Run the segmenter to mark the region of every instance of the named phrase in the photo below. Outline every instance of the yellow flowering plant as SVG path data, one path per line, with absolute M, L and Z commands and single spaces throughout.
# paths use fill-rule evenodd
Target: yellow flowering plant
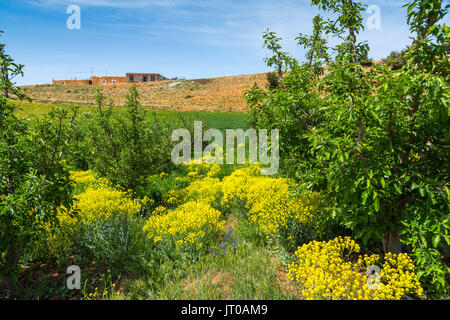
M 190 163 L 191 164 L 183 164 L 184 168 L 188 172 L 186 176 L 188 178 L 192 181 L 202 179 L 206 177 L 214 177 L 218 175 L 221 170 L 221 168 L 218 164 L 214 163 L 215 164 L 209 164 L 207 163 L 207 159 L 202 158 L 202 164 L 195 164 L 193 159 Z
M 83 192 L 91 185 L 96 183 L 97 179 L 93 171 L 91 170 L 87 170 L 89 171 L 71 171 L 70 174 L 70 178 L 72 182 L 72 184 L 74 188 L 74 194 L 79 194 Z
M 70 176 L 71 180 L 73 180 L 75 184 L 86 184 L 88 185 L 93 183 L 97 180 L 96 179 L 95 175 L 92 170 L 87 170 L 89 171 L 72 171 L 70 172 Z
M 287 226 L 288 222 L 293 220 L 299 223 L 309 223 L 313 217 L 314 207 L 321 197 L 317 194 L 312 194 L 309 198 L 305 195 L 298 197 L 292 197 L 290 190 L 290 184 L 287 180 L 282 178 L 276 179 L 264 177 L 259 177 L 252 180 L 247 192 L 247 207 L 250 209 L 248 214 L 250 221 L 256 223 L 265 232 L 269 234 L 278 234 L 281 227 Z
M 295 221 L 299 223 L 309 223 L 312 218 L 315 206 L 320 201 L 320 196 L 316 194 L 297 196 L 292 196 L 290 189 L 293 183 L 287 179 L 258 176 L 259 169 L 256 165 L 234 171 L 230 176 L 224 178 L 222 185 L 222 194 L 223 192 L 222 204 L 229 208 L 234 207 L 245 210 L 250 221 L 256 224 L 266 233 L 272 235 L 277 235 L 282 227 L 286 227 L 289 221 Z
M 216 178 L 212 178 L 208 176 L 201 180 L 194 181 L 185 189 L 186 195 L 186 200 L 191 201 L 202 201 L 210 204 L 214 204 L 217 200 L 221 198 L 222 186 L 221 181 Z
M 237 206 L 239 207 L 246 203 L 247 194 L 246 192 L 251 183 L 252 178 L 256 176 L 260 170 L 258 165 L 253 165 L 251 166 L 236 170 L 229 176 L 228 176 L 223 179 L 222 190 L 223 194 L 222 203 L 229 208 Z
M 141 210 L 143 205 L 146 205 L 154 201 L 146 197 L 140 200 L 136 200 L 132 199 L 132 192 L 115 188 L 105 179 L 98 179 L 94 181 L 89 178 L 90 184 L 86 191 L 78 195 L 74 196 L 75 200 L 74 204 L 70 209 L 63 206 L 59 207 L 57 217 L 59 222 L 59 226 L 54 233 L 49 235 L 49 240 L 50 250 L 54 253 L 63 250 L 71 245 L 72 234 L 74 233 L 81 222 L 88 222 L 98 220 L 107 220 L 114 216 L 137 216 Z
M 164 206 L 171 208 L 175 208 L 182 204 L 186 202 L 187 194 L 188 194 L 186 189 L 172 189 L 167 192 L 163 195 L 162 202 Z
M 210 165 L 206 164 L 198 165 L 191 164 L 187 166 L 189 172 L 187 178 L 191 180 L 188 186 L 182 189 L 172 189 L 165 193 L 163 197 L 163 204 L 168 207 L 175 208 L 180 205 L 189 201 L 203 201 L 208 203 L 217 207 L 217 203 L 220 203 L 222 187 L 222 183 L 219 179 L 214 177 L 220 172 L 220 167 L 216 164 Z
M 407 294 L 414 294 L 421 295 L 423 290 L 414 271 L 414 266 L 410 257 L 406 254 L 386 254 L 382 263 L 379 255 L 361 255 L 359 245 L 349 237 L 339 237 L 327 242 L 321 242 L 313 241 L 298 248 L 295 254 L 297 260 L 289 265 L 288 278 L 298 283 L 301 295 L 306 299 L 361 300 L 389 300 L 400 299 Z M 379 273 L 372 274 L 372 271 L 379 271 Z M 376 264 L 380 264 L 380 270 Z
M 158 214 L 152 215 L 147 221 L 143 231 L 147 232 L 149 238 L 155 242 L 166 241 L 175 243 L 178 246 L 184 245 L 201 247 L 204 240 L 210 235 L 223 229 L 224 225 L 221 212 L 212 208 L 208 203 L 204 202 L 191 201 L 186 203 L 174 210 L 168 210 L 166 214 L 162 215 Z

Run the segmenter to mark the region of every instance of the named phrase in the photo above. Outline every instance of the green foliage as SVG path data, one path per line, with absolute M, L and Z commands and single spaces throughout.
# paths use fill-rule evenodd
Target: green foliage
M 16 87 L 12 81 L 16 76 L 23 76 L 23 71 L 24 65 L 19 64 L 15 63 L 13 59 L 5 52 L 5 44 L 0 44 L 0 91 L 2 91 L 4 98 L 9 98 L 11 94 L 17 96 L 21 101 L 27 98 L 22 89 Z M 2 35 L 3 31 L 0 30 L 0 36 Z
M 386 64 L 393 70 L 398 70 L 402 68 L 406 65 L 407 62 L 404 55 L 404 52 L 398 53 L 400 52 L 392 51 L 389 56 L 385 59 L 382 61 Z
M 140 188 L 136 191 L 138 195 L 144 196 L 148 197 L 154 201 L 151 208 L 147 208 L 150 210 L 162 205 L 168 205 L 164 203 L 164 195 L 171 190 L 177 190 L 185 188 L 190 183 L 181 179 L 177 179 L 178 175 L 176 172 L 172 172 L 169 176 L 161 175 L 153 175 L 147 178 L 145 185 Z
M 282 56 L 287 60 L 282 65 L 288 65 L 292 68 L 283 78 L 279 78 L 280 83 L 276 88 L 272 88 L 269 92 L 256 85 L 244 94 L 250 109 L 250 123 L 252 127 L 266 129 L 280 129 L 280 168 L 286 173 L 294 175 L 299 164 L 308 162 L 308 144 L 303 134 L 321 120 L 317 117 L 321 106 L 318 92 L 317 79 L 323 74 L 322 63 L 328 59 L 328 55 L 324 53 L 326 42 L 322 37 L 323 31 L 323 24 L 320 16 L 315 17 L 314 36 L 308 37 L 301 35 L 298 39 L 299 43 L 308 49 L 308 57 L 314 59 L 310 62 L 299 64 L 291 57 Z M 273 38 L 277 39 L 272 33 Z
M 416 258 L 416 266 L 418 270 L 417 274 L 424 287 L 433 288 L 436 293 L 444 299 L 450 295 L 447 278 L 450 273 L 450 269 L 448 264 L 450 244 L 449 229 L 449 218 L 445 211 L 437 211 L 430 215 L 417 215 L 414 220 L 403 222 L 404 226 L 402 233 L 402 238 L 405 244 L 409 247 Z
M 143 221 L 138 218 L 126 215 L 114 215 L 106 219 L 100 219 L 81 221 L 73 231 L 72 238 L 72 245 L 66 249 L 69 251 L 60 254 L 59 260 L 62 261 L 71 255 L 76 255 L 87 264 L 93 262 L 97 269 L 109 268 L 120 274 L 134 273 L 137 274 L 146 272 L 147 262 L 152 259 L 154 252 L 154 245 L 146 236 L 142 231 Z
M 267 80 L 268 84 L 268 89 L 271 90 L 278 88 L 280 83 L 280 80 L 276 72 L 268 72 L 266 75 Z
M 318 240 L 316 230 L 312 224 L 306 223 L 301 223 L 295 220 L 291 220 L 287 222 L 286 226 L 281 227 L 279 231 L 280 236 L 279 241 L 282 247 L 288 252 L 293 254 L 298 248 L 304 244 L 314 240 Z
M 448 290 L 446 258 L 440 258 L 448 251 L 449 169 L 448 155 L 449 151 L 449 62 L 445 54 L 450 32 L 447 26 L 438 24 L 447 12 L 441 1 L 410 1 L 407 6 L 408 20 L 412 32 L 417 34 L 412 46 L 405 52 L 406 65 L 401 69 L 380 65 L 365 73 L 361 65 L 368 54 L 368 44 L 357 40 L 357 35 L 363 29 L 362 14 L 365 7 L 362 3 L 348 0 L 313 0 L 321 9 L 334 13 L 336 19 L 327 21 L 323 27 L 326 33 L 343 41 L 334 48 L 334 60 L 329 62 L 327 74 L 321 79 L 314 76 L 314 61 L 321 65 L 320 56 L 308 54 L 307 59 L 312 57 L 313 64 L 293 65 L 290 73 L 283 81 L 283 90 L 266 91 L 255 87 L 245 95 L 252 112 L 253 122 L 266 128 L 279 128 L 281 132 L 281 152 L 283 171 L 303 182 L 302 189 L 319 191 L 323 196 L 323 208 L 333 220 L 352 230 L 355 238 L 361 238 L 366 245 L 378 241 L 385 251 L 396 252 L 401 251 L 401 243 L 415 256 L 420 278 L 430 293 L 444 293 Z M 311 45 L 310 38 L 302 36 L 302 44 Z M 309 116 L 302 121 L 302 110 Z
M 264 41 L 264 47 L 271 51 L 273 55 L 264 59 L 267 65 L 271 67 L 274 66 L 276 67 L 278 78 L 282 78 L 284 73 L 289 69 L 291 61 L 289 54 L 281 51 L 282 48 L 280 44 L 281 38 L 277 37 L 275 33 L 267 29 L 263 35 Z
M 62 204 L 70 207 L 72 199 L 71 194 L 72 189 L 67 169 L 62 159 L 71 135 L 71 125 L 64 125 L 64 120 L 69 117 L 69 111 L 59 108 L 54 110 L 38 122 L 31 124 L 16 118 L 14 114 L 16 106 L 8 102 L 6 98 L 0 96 L 0 274 L 0 281 L 11 278 L 17 280 L 18 263 L 27 247 L 38 238 L 46 224 L 55 225 L 56 221 L 56 209 Z M 6 59 L 2 58 L 0 68 L 14 74 L 20 73 L 21 67 L 14 64 L 10 58 Z M 0 81 L 2 87 L 14 94 L 18 93 L 21 99 L 20 91 L 15 89 L 8 77 L 2 77 Z M 74 108 L 72 119 L 76 118 L 76 108 Z M 9 288 L 13 291 L 18 288 Z
M 69 135 L 67 129 L 61 124 L 56 127 L 51 119 L 56 115 L 51 114 L 34 125 L 28 126 L 12 116 L 0 120 L 1 133 L 0 148 L 0 211 L 2 264 L 6 274 L 13 274 L 25 247 L 38 237 L 44 225 L 48 223 L 55 225 L 56 208 L 63 204 L 70 208 L 72 189 L 68 172 L 65 163 L 61 161 L 65 148 L 65 143 L 62 138 L 68 139 Z M 61 109 L 59 114 L 61 123 L 67 112 Z M 7 106 L 7 101 L 1 100 L 0 107 Z
M 323 36 L 325 24 L 322 16 L 318 15 L 313 19 L 313 34 L 310 36 L 308 36 L 301 34 L 296 39 L 299 45 L 309 50 L 306 54 L 307 64 L 309 68 L 314 68 L 315 74 L 323 74 L 323 65 L 329 61 L 330 57 L 328 53 L 327 40 Z
M 89 166 L 91 157 L 91 151 L 89 141 L 89 130 L 86 125 L 90 120 L 90 114 L 85 112 L 84 112 L 79 115 L 75 121 L 76 123 L 72 131 L 71 135 L 70 142 L 67 146 L 64 158 L 71 169 L 85 171 L 89 170 Z
M 108 269 L 106 273 L 99 275 L 99 278 L 94 279 L 91 283 L 86 279 L 82 288 L 83 300 L 113 300 L 119 298 L 120 293 L 118 291 L 116 294 L 116 284 L 114 281 L 116 277 L 110 272 L 112 271 Z
M 170 135 L 171 131 L 169 126 L 155 119 L 152 123 L 145 118 L 145 110 L 140 104 L 137 88 L 133 86 L 130 90 L 125 107 L 126 111 L 119 117 L 114 114 L 112 103 L 105 111 L 105 96 L 99 91 L 96 98 L 98 109 L 97 113 L 94 117 L 90 127 L 90 138 L 92 154 L 92 166 L 94 170 L 110 180 L 113 184 L 120 185 L 128 189 L 135 190 L 145 184 L 145 180 L 149 175 L 158 173 L 163 171 L 168 172 L 173 166 L 170 158 L 172 146 Z

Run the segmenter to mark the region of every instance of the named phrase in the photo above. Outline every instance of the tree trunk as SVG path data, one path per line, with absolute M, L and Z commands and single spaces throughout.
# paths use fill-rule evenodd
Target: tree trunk
M 10 247 L 6 253 L 5 260 L 5 268 L 4 272 L 0 277 L 0 286 L 5 288 L 9 290 L 11 298 L 17 297 L 22 292 L 23 288 L 19 282 L 14 282 L 10 276 L 15 272 L 20 259 L 23 253 L 23 245 L 14 244 Z
M 402 250 L 402 246 L 400 240 L 399 232 L 386 232 L 383 236 L 382 242 L 383 244 L 383 248 L 385 253 L 389 252 L 395 254 L 400 254 Z
M 283 72 L 282 70 L 283 62 L 280 54 L 278 52 L 278 73 L 279 79 L 282 79 L 283 77 Z
M 350 45 L 350 49 L 352 56 L 352 61 L 354 65 L 358 64 L 357 63 L 357 59 L 356 42 L 356 32 L 355 27 L 350 27 L 349 29 Z M 348 2 L 350 7 L 353 7 L 353 0 L 349 0 L 349 2 Z M 357 71 L 355 65 L 355 73 Z
M 20 258 L 21 258 L 23 251 L 23 245 L 21 245 L 13 244 L 8 250 L 6 254 L 6 266 L 7 272 L 12 272 L 17 266 Z
M 9 292 L 9 297 L 7 298 L 19 298 L 20 294 L 23 290 L 23 288 L 20 283 L 15 283 L 11 278 L 4 276 L 0 276 L 0 287 L 3 288 L 7 289 Z

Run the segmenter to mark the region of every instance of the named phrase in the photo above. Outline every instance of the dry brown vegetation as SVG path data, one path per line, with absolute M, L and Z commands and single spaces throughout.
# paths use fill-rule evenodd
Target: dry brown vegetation
M 200 111 L 247 112 L 246 102 L 242 94 L 256 83 L 260 86 L 265 86 L 267 82 L 265 73 L 217 78 L 155 82 L 138 84 L 138 89 L 141 95 L 141 102 L 146 107 L 152 107 L 159 110 Z M 24 87 L 28 95 L 36 102 L 69 104 L 74 103 L 86 105 L 94 104 L 97 86 L 87 85 L 35 85 Z M 128 90 L 131 84 L 102 85 L 104 94 L 112 98 L 115 106 L 120 106 L 124 104 Z

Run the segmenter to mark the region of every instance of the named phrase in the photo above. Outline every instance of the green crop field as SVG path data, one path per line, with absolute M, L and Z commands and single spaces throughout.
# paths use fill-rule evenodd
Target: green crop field
M 146 113 L 147 118 L 151 119 L 155 117 L 159 120 L 170 122 L 176 122 L 181 116 L 187 123 L 193 123 L 193 121 L 202 121 L 205 127 L 218 129 L 222 131 L 226 129 L 236 129 L 240 128 L 245 129 L 248 127 L 249 114 L 238 112 L 212 112 L 190 111 L 155 110 L 147 108 Z M 19 106 L 19 109 L 17 109 L 16 114 L 19 118 L 38 118 L 50 112 L 54 107 L 58 106 L 66 108 L 71 106 L 67 104 L 60 104 L 33 102 L 20 102 L 12 100 L 12 102 Z M 97 107 L 82 105 L 79 110 L 80 113 L 94 113 Z M 119 114 L 125 112 L 124 108 L 118 107 L 115 107 L 113 112 Z

